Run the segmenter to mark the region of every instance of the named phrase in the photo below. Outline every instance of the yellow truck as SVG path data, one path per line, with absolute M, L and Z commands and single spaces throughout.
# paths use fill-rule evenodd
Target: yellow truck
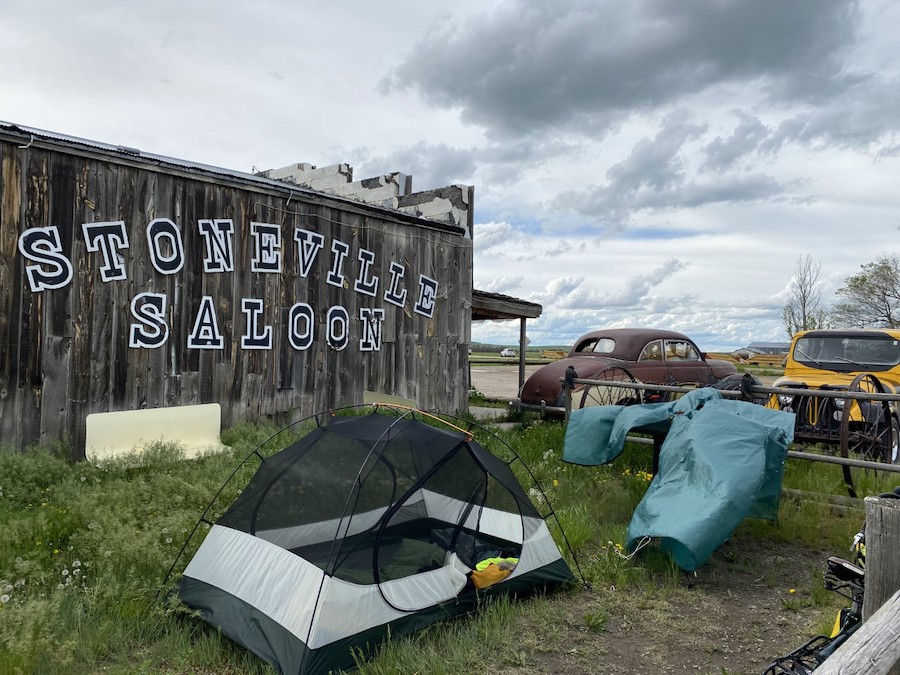
M 900 329 L 831 329 L 799 332 L 793 337 L 783 376 L 772 383 L 775 388 L 818 390 L 823 392 L 846 391 L 861 394 L 900 394 Z M 860 399 L 782 393 L 771 395 L 768 407 L 790 411 L 796 414 L 795 441 L 839 444 L 845 456 L 851 453 L 873 460 L 900 464 L 900 420 L 897 401 Z

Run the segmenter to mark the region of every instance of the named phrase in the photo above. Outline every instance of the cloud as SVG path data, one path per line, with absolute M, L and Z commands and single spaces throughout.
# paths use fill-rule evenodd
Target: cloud
M 495 293 L 500 293 L 505 295 L 509 295 L 515 292 L 523 283 L 525 276 L 504 276 L 495 278 L 486 283 L 479 284 L 478 290 Z
M 715 88 L 751 85 L 762 88 L 772 102 L 804 100 L 812 104 L 842 91 L 856 80 L 842 69 L 842 58 L 853 44 L 859 20 L 858 3 L 841 0 L 796 0 L 786 3 L 775 0 L 702 2 L 698 0 L 674 3 L 663 0 L 633 0 L 623 7 L 617 0 L 583 0 L 561 4 L 529 0 L 516 0 L 457 24 L 449 20 L 428 33 L 382 83 L 384 92 L 413 90 L 432 106 L 459 108 L 463 121 L 485 127 L 490 137 L 528 136 L 561 129 L 595 133 L 638 111 L 679 104 L 684 98 Z
M 662 121 L 660 130 L 653 139 L 644 138 L 635 144 L 628 158 L 610 168 L 607 174 L 609 181 L 609 189 L 619 193 L 633 195 L 644 189 L 657 192 L 666 191 L 683 183 L 687 174 L 682 153 L 685 144 L 703 134 L 705 126 L 691 123 L 689 114 L 682 110 L 667 116 Z
M 734 112 L 740 121 L 729 137 L 725 138 L 718 136 L 709 143 L 705 150 L 706 159 L 700 169 L 717 173 L 731 168 L 738 162 L 749 154 L 757 151 L 762 143 L 771 135 L 771 131 L 759 119 L 740 110 Z
M 685 266 L 681 261 L 670 259 L 658 267 L 646 273 L 629 277 L 621 289 L 612 291 L 595 288 L 586 277 L 557 277 L 550 280 L 545 289 L 534 296 L 540 303 L 551 305 L 558 309 L 596 310 L 639 308 L 646 311 L 649 292 Z
M 459 183 L 470 184 L 476 168 L 476 153 L 471 149 L 454 148 L 442 143 L 434 145 L 424 142 L 420 142 L 414 145 L 398 148 L 389 154 L 368 158 L 354 168 L 356 174 L 366 177 L 386 174 L 397 171 L 413 176 L 413 191 L 422 191 Z
M 503 251 L 509 249 L 511 240 L 521 241 L 523 237 L 509 222 L 488 222 L 478 224 L 474 237 L 475 254 L 483 256 L 496 251 Z
M 629 156 L 609 169 L 606 183 L 562 192 L 555 198 L 554 204 L 558 209 L 575 211 L 589 221 L 597 222 L 613 232 L 622 231 L 639 210 L 663 211 L 681 208 L 693 208 L 723 202 L 741 202 L 771 199 L 782 195 L 786 189 L 773 178 L 762 174 L 712 176 L 699 183 L 691 169 L 691 143 L 703 135 L 706 127 L 692 123 L 685 112 L 665 116 L 655 137 L 642 139 L 634 145 Z
M 900 124 L 896 112 L 900 103 L 900 80 L 879 78 L 861 83 L 817 109 L 806 111 L 784 119 L 777 128 L 760 146 L 765 150 L 773 153 L 791 141 L 811 146 L 833 146 L 839 148 L 866 150 L 892 156 L 896 154 L 896 137 Z

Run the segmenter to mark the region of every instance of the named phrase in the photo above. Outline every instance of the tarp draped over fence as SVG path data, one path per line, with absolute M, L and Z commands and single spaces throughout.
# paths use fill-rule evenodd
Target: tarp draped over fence
M 666 435 L 660 449 L 658 471 L 634 513 L 627 534 L 627 544 L 630 550 L 644 537 L 657 538 L 681 568 L 690 571 L 702 565 L 746 516 L 776 519 L 787 449 L 793 439 L 795 415 L 746 402 L 727 400 L 715 389 L 703 388 L 692 391 L 673 402 L 627 406 L 599 406 L 572 411 L 566 431 L 563 460 L 574 464 L 597 465 L 613 461 L 623 450 L 626 436 L 630 431 Z

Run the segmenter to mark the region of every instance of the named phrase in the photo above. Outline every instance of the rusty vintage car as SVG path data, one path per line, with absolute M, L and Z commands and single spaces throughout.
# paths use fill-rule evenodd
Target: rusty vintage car
M 635 383 L 692 386 L 712 386 L 730 378 L 732 382 L 737 373 L 735 364 L 727 361 L 708 359 L 690 338 L 678 332 L 668 330 L 639 328 L 618 328 L 590 332 L 578 339 L 565 358 L 543 366 L 526 380 L 520 391 L 516 404 L 520 409 L 540 411 L 544 416 L 561 415 L 565 413 L 562 381 L 569 366 L 573 367 L 577 378 L 616 383 Z M 666 399 L 665 393 L 646 388 L 625 388 L 617 386 L 579 385 L 572 391 L 572 408 L 593 405 L 628 404 Z

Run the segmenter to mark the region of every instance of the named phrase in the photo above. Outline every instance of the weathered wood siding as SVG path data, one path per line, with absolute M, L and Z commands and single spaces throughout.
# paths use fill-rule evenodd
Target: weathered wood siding
M 84 456 L 85 419 L 88 413 L 215 402 L 222 404 L 224 426 L 266 415 L 294 420 L 329 408 L 362 403 L 364 389 L 414 399 L 420 407 L 456 412 L 466 409 L 472 263 L 471 239 L 460 229 L 262 181 L 141 159 L 118 153 L 45 141 L 26 143 L 0 134 L 0 445 L 19 449 L 62 440 L 76 459 Z M 33 291 L 24 268 L 36 264 L 19 250 L 18 241 L 24 231 L 52 226 L 58 228 L 62 255 L 72 262 L 73 277 L 64 287 Z M 167 295 L 168 340 L 158 348 L 129 347 L 133 297 L 148 292 Z M 128 278 L 104 281 L 101 277 L 102 254 L 88 251 L 81 224 L 124 220 L 129 246 L 120 252 Z M 152 264 L 146 226 L 159 217 L 175 222 L 183 240 L 185 263 L 179 273 L 163 275 Z M 197 225 L 203 219 L 232 219 L 234 227 L 234 272 L 204 273 L 206 245 Z M 251 272 L 254 250 L 250 222 L 277 224 L 281 234 L 282 273 Z M 202 296 L 211 296 L 225 347 L 220 350 L 187 348 Z M 263 299 L 262 323 L 274 331 L 273 349 L 242 350 L 241 337 L 247 328 L 241 298 Z M 297 350 L 287 341 L 287 310 L 296 302 L 308 303 L 315 312 L 315 337 L 308 350 Z M 379 351 L 360 351 L 360 308 L 365 307 L 383 308 L 382 342 Z M 306 278 L 301 277 L 294 231 L 299 228 L 322 234 L 325 242 Z M 336 304 L 349 313 L 349 345 L 338 352 L 326 342 L 326 314 Z M 375 298 L 354 290 L 361 248 L 375 253 L 373 272 L 381 278 Z M 406 304 L 401 308 L 383 299 L 392 261 L 403 265 Z M 433 314 L 430 318 L 415 312 L 420 274 L 439 282 Z M 327 283 L 334 240 L 349 244 L 342 289 Z

